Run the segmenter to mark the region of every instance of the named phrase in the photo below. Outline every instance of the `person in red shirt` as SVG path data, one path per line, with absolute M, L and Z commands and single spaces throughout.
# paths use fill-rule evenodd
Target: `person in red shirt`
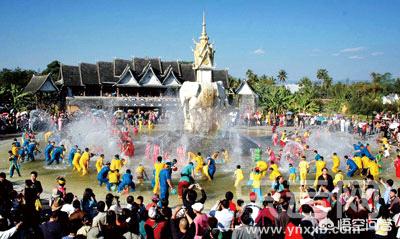
M 278 218 L 278 214 L 276 210 L 272 205 L 274 201 L 273 198 L 269 197 L 267 197 L 263 202 L 264 209 L 263 207 L 259 212 L 257 217 L 255 221 L 256 224 L 259 224 L 264 218 L 268 218 L 273 223 L 271 224 L 276 225 L 276 222 Z
M 156 207 L 150 207 L 148 211 L 148 217 L 149 217 L 146 221 L 144 227 L 146 234 L 146 239 L 162 239 L 164 238 L 168 228 L 167 229 L 168 223 L 164 220 L 158 218 L 160 218 L 159 213 Z
M 234 197 L 233 193 L 231 191 L 227 191 L 229 192 L 226 192 L 225 197 L 227 201 L 228 199 L 229 203 L 229 209 L 234 213 L 236 213 L 237 210 L 236 205 L 233 201 L 233 197 Z

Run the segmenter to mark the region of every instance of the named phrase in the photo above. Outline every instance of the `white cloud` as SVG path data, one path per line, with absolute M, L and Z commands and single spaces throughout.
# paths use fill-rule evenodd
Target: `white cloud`
M 318 48 L 314 48 L 313 50 L 312 48 L 312 52 L 317 53 L 321 52 L 322 51 Z
M 352 59 L 364 59 L 364 57 L 356 55 L 352 55 L 354 56 L 350 56 L 347 58 Z
M 254 49 L 253 54 L 258 55 L 264 55 L 265 54 L 265 50 L 261 48 L 259 48 L 255 50 Z
M 384 55 L 384 52 L 378 52 L 380 51 L 376 52 L 372 52 L 371 55 L 373 56 L 377 56 Z
M 339 53 L 333 53 L 332 56 L 339 56 L 341 54 Z
M 365 47 L 355 47 L 353 48 L 346 48 L 339 51 L 341 53 L 346 53 L 355 52 L 359 52 L 365 50 Z

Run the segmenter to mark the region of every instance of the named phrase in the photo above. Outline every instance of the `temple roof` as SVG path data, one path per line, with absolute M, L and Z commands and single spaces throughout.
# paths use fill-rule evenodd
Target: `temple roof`
M 118 80 L 118 78 L 113 76 L 115 75 L 114 74 L 113 63 L 109 62 L 97 62 L 97 71 L 99 80 L 101 84 L 113 84 L 117 82 Z
M 84 86 L 80 75 L 79 67 L 77 66 L 72 66 L 61 64 L 60 67 L 60 79 L 57 83 L 61 85 L 68 86 Z
M 113 63 L 114 65 L 114 76 L 120 76 L 123 72 L 125 70 L 126 66 L 132 66 L 133 68 L 133 64 L 132 60 L 118 59 L 114 59 Z
M 98 85 L 100 84 L 99 79 L 97 73 L 97 66 L 94 64 L 84 63 L 80 63 L 79 66 L 80 76 L 83 84 L 86 85 Z
M 125 70 L 129 67 L 129 71 L 139 83 L 147 70 L 147 68 L 151 66 L 153 73 L 160 82 L 164 82 L 171 70 L 174 76 L 179 82 L 181 84 L 186 81 L 196 82 L 196 75 L 192 63 L 185 63 L 178 61 L 162 61 L 158 58 L 140 58 L 136 57 L 132 60 L 122 59 L 115 59 L 112 61 L 100 61 L 94 64 L 88 63 L 81 63 L 77 66 L 73 66 L 61 64 L 60 69 L 60 73 L 56 83 L 57 85 L 69 87 L 83 87 L 87 85 L 91 86 L 96 85 L 121 85 L 121 77 Z M 227 87 L 228 74 L 226 70 L 212 70 L 213 81 L 222 81 L 225 87 Z M 155 87 L 154 83 L 151 87 Z
M 39 91 L 42 92 L 53 92 L 58 91 L 58 89 L 55 84 L 51 78 L 50 74 L 46 74 L 48 75 L 43 75 L 39 76 L 33 75 L 30 81 L 24 89 L 24 92 L 28 92 L 35 93 Z
M 239 86 L 235 91 L 236 94 L 241 95 L 252 95 L 257 96 L 257 95 L 248 83 L 247 80 L 242 80 L 240 85 Z

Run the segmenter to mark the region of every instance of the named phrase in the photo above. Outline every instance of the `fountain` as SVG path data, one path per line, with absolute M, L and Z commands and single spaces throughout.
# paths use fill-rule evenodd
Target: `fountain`
M 209 133 L 214 131 L 220 127 L 221 115 L 223 108 L 227 106 L 227 98 L 225 93 L 225 89 L 222 82 L 212 82 L 212 71 L 214 68 L 214 51 L 213 46 L 209 41 L 206 31 L 205 17 L 203 13 L 202 33 L 199 39 L 201 41 L 195 42 L 193 70 L 194 68 L 197 82 L 184 82 L 181 87 L 179 93 L 184 115 L 184 129 L 192 133 Z

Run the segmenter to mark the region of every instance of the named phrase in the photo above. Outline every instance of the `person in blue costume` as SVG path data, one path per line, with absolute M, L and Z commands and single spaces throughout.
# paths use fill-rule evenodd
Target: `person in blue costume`
M 29 135 L 27 131 L 28 130 L 25 130 L 22 135 L 23 144 L 22 147 L 27 147 L 29 143 Z
M 100 187 L 101 185 L 102 187 L 103 183 L 107 185 L 109 184 L 108 179 L 107 177 L 109 172 L 110 172 L 110 162 L 107 162 L 102 168 L 97 175 L 97 179 Z
M 135 185 L 133 181 L 133 177 L 130 169 L 127 169 L 125 174 L 122 176 L 122 180 L 118 186 L 118 193 L 119 193 L 124 190 L 124 189 L 127 185 L 129 190 L 128 192 L 134 192 L 135 190 Z
M 361 155 L 363 154 L 369 158 L 369 159 L 374 160 L 375 160 L 375 157 L 369 152 L 368 148 L 362 145 L 360 148 L 360 151 Z
M 72 168 L 72 163 L 74 156 L 78 149 L 78 145 L 74 145 L 74 147 L 72 147 L 69 153 L 68 160 L 69 163 Z
M 48 141 L 47 147 L 46 145 L 44 152 L 45 159 L 45 163 L 46 162 L 50 161 L 51 157 L 51 153 L 54 147 L 55 143 L 55 142 Z
M 358 168 L 355 162 L 350 158 L 347 155 L 343 157 L 346 159 L 347 168 L 348 168 L 347 176 L 349 177 L 353 177 L 355 173 L 356 171 L 357 173 Z
M 65 149 L 64 145 L 59 146 L 55 147 L 54 148 L 52 152 L 51 159 L 47 164 L 47 165 L 51 165 L 55 160 L 57 165 L 58 163 L 59 165 L 59 161 L 62 159 L 64 151 L 65 151 Z
M 316 160 L 314 161 L 318 161 L 322 159 L 321 155 L 319 154 L 317 150 L 314 150 L 315 155 L 314 159 Z
M 37 147 L 37 145 L 35 141 L 33 140 L 29 140 L 29 143 L 27 147 L 27 161 L 32 160 L 30 161 L 35 161 L 35 151 L 38 150 Z
M 215 172 L 216 172 L 216 168 L 215 161 L 212 157 L 208 156 L 207 158 L 208 170 L 209 175 L 212 180 L 213 180 Z
M 16 145 L 16 147 L 20 148 L 21 146 L 20 142 L 15 138 L 14 137 L 13 141 Z
M 168 200 L 169 196 L 169 188 L 173 189 L 174 187 L 171 180 L 171 176 L 172 172 L 171 167 L 172 166 L 171 162 L 167 162 L 164 169 L 161 170 L 159 175 L 160 191 L 160 199 L 163 200 L 163 199 Z
M 364 145 L 360 142 L 356 143 L 358 144 L 353 144 L 353 146 L 355 153 L 356 156 L 361 157 L 361 146 L 362 146 Z

